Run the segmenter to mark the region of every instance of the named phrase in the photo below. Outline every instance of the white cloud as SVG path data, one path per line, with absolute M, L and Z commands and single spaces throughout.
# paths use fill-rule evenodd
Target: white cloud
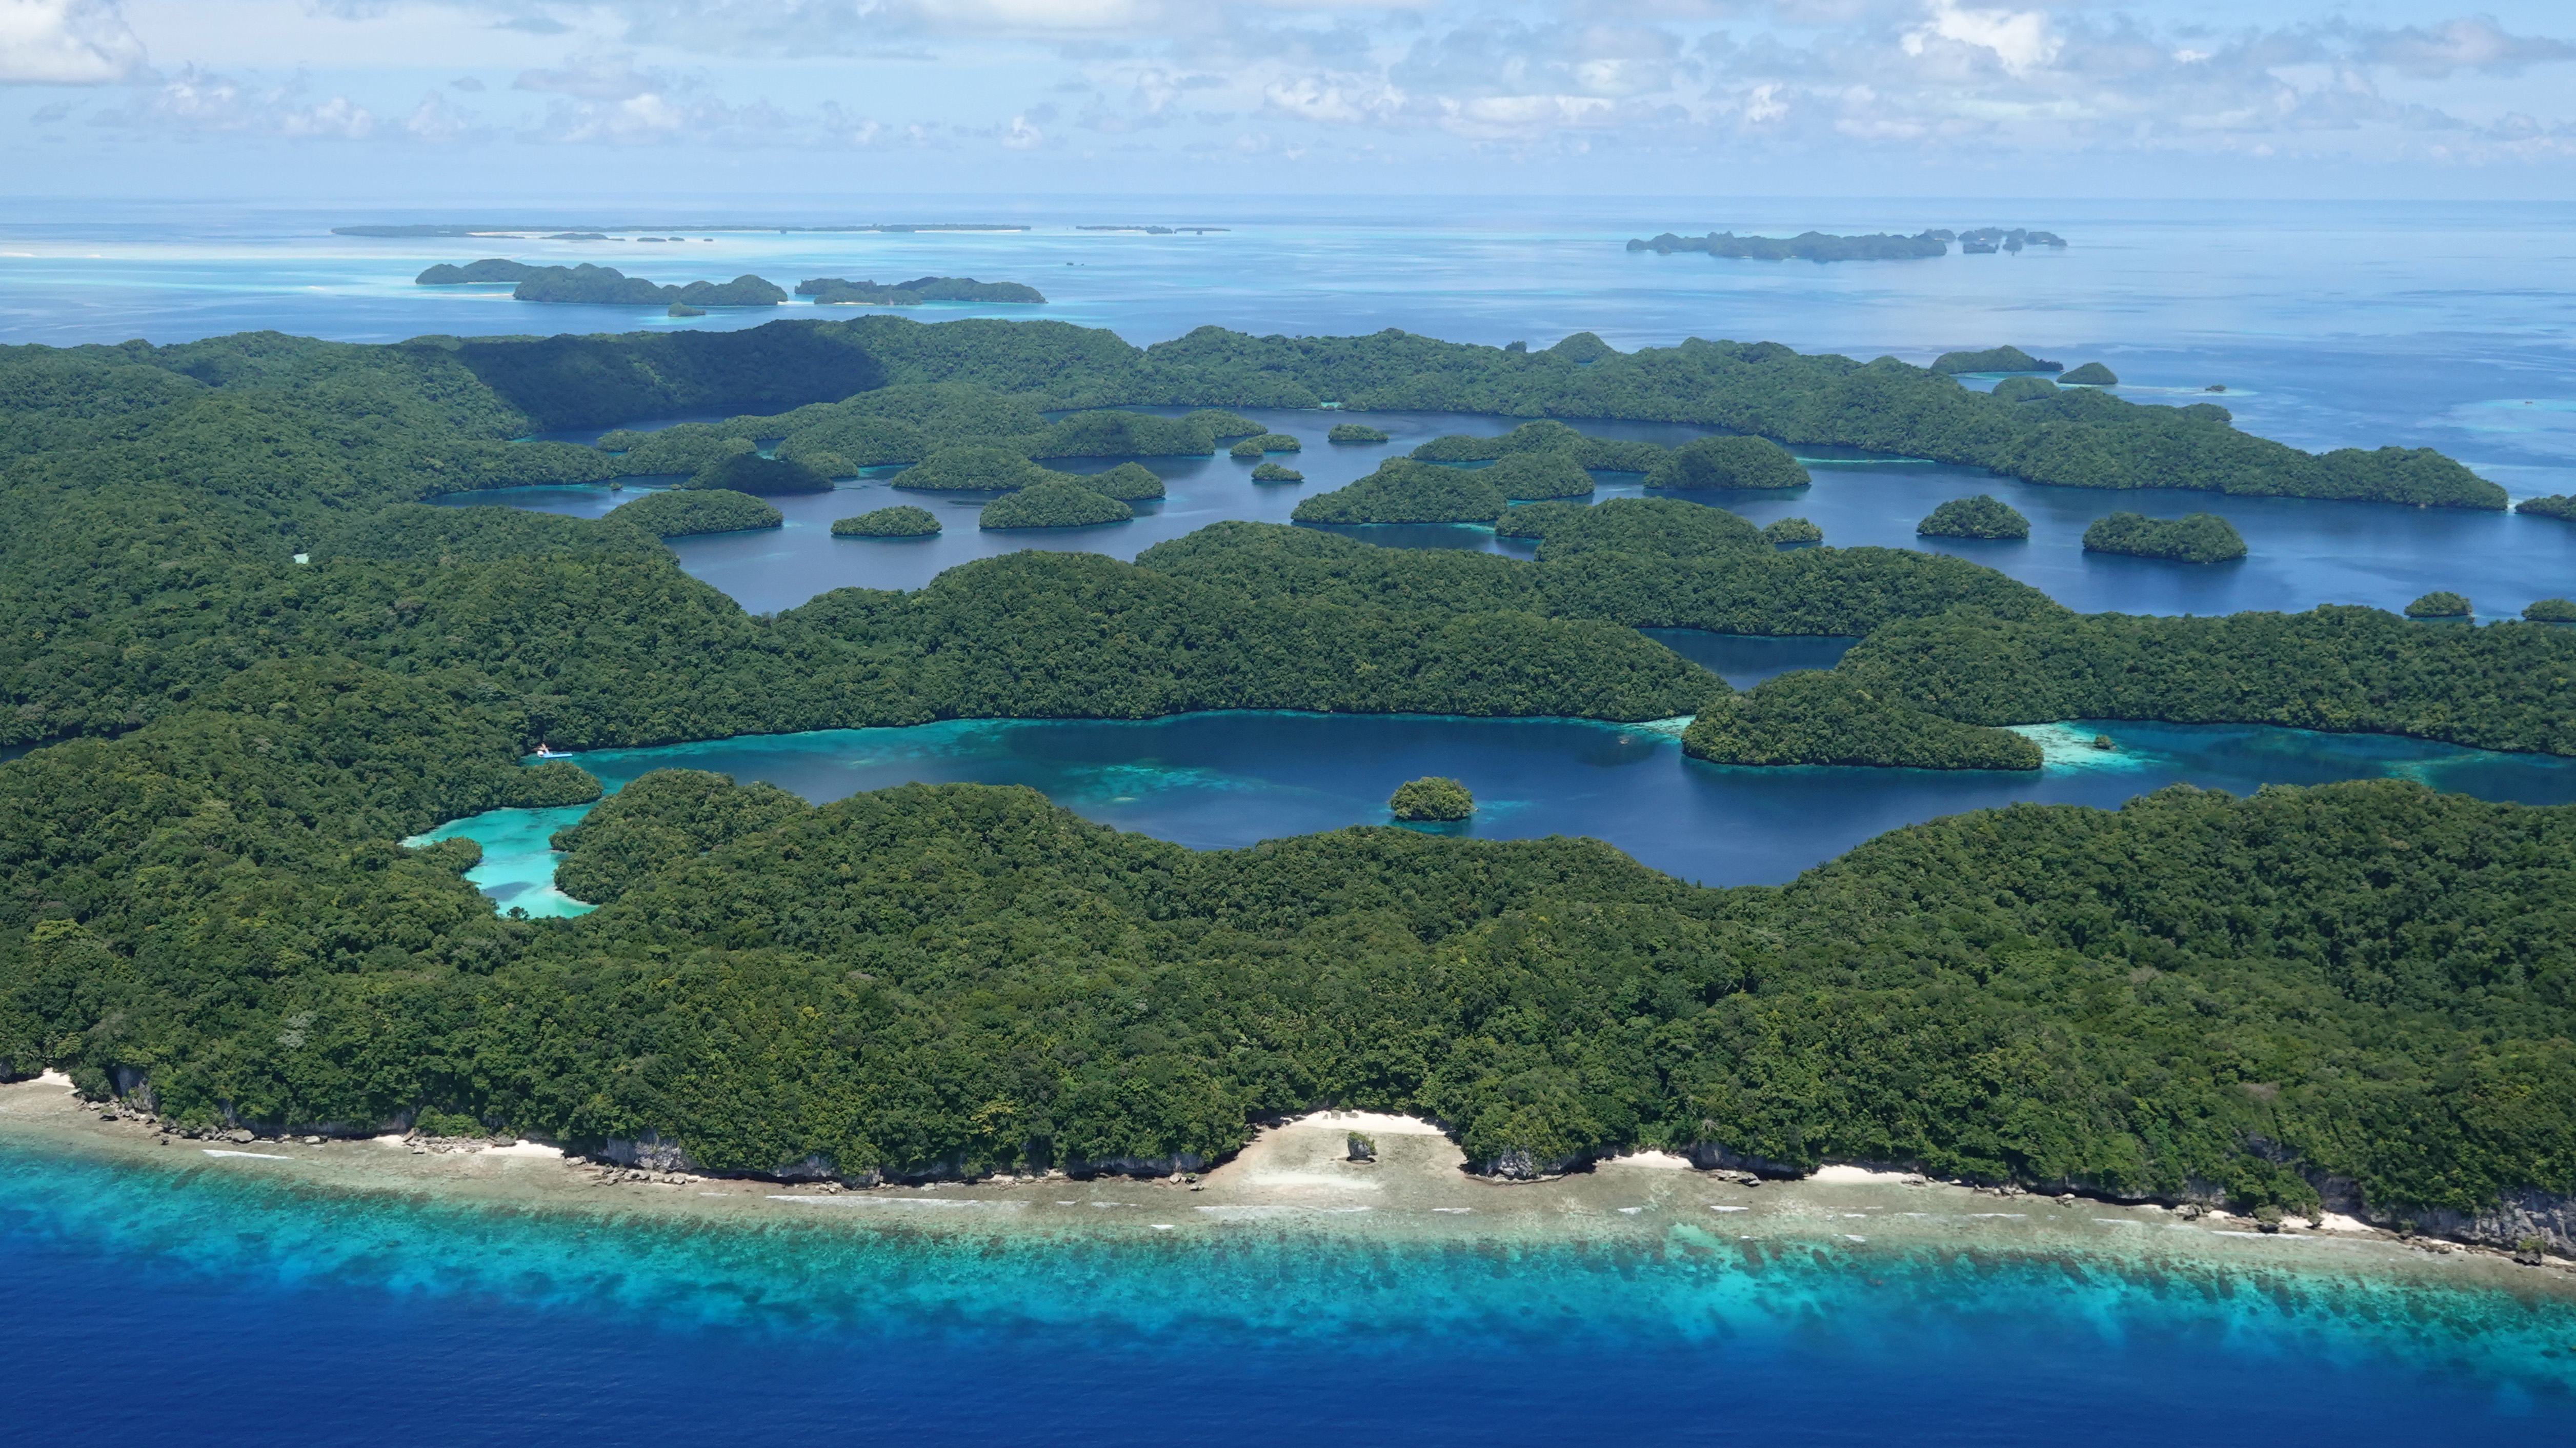
M 365 107 L 340 94 L 317 101 L 307 99 L 308 83 L 300 76 L 278 84 L 265 85 L 191 67 L 163 80 L 136 88 L 124 105 L 91 114 L 90 125 L 128 133 L 314 140 L 364 141 L 380 133 L 377 118 Z
M 2364 57 L 2416 77 L 2445 78 L 2461 70 L 2497 75 L 2516 75 L 2532 65 L 2576 59 L 2576 45 L 2547 37 L 2515 36 L 2504 32 L 2491 17 L 2454 19 L 2429 28 L 2413 27 L 2366 34 L 2359 49 Z
M 1945 43 L 1990 52 L 2007 72 L 2018 77 L 2056 60 L 2062 43 L 2050 33 L 2047 16 L 2043 12 L 1961 8 L 1951 0 L 1932 0 L 1930 22 L 1905 32 L 1900 43 L 1906 55 L 1921 57 Z
M 113 0 L 0 0 L 0 82 L 62 84 L 104 84 L 134 78 L 143 68 L 146 52 Z

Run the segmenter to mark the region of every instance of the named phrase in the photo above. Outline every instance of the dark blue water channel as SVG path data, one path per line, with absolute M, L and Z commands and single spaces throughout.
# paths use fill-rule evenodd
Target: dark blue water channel
M 1434 774 L 1460 778 L 1480 803 L 1474 820 L 1442 830 L 1490 840 L 1573 834 L 1603 839 L 1657 870 L 1711 885 L 1780 883 L 1888 829 L 1962 811 L 2028 802 L 2114 807 L 2142 792 L 2181 782 L 2245 793 L 2263 786 L 2391 776 L 2492 799 L 2538 804 L 2576 802 L 2576 759 L 2499 754 L 2383 736 L 2327 735 L 2289 729 L 2080 721 L 2031 729 L 2050 761 L 2038 773 L 1714 766 L 1685 758 L 1669 725 L 1661 729 L 1577 721 L 1210 712 L 1142 722 L 990 720 L 744 738 L 577 755 L 612 790 L 654 768 L 693 768 L 776 784 L 817 803 L 909 782 L 1028 785 L 1089 819 L 1199 848 L 1222 848 L 1356 824 L 1390 824 L 1385 800 L 1404 780 Z M 548 916 L 582 909 L 551 890 L 554 859 L 546 838 L 585 812 L 576 808 L 495 811 L 444 825 L 432 835 L 476 838 L 487 857 L 470 877 L 502 907 Z M 1743 657 L 1745 642 L 1701 636 L 1713 661 L 1742 681 L 1812 659 Z M 2091 748 L 2096 733 L 2109 733 L 2117 749 Z
M 2513 617 L 2531 600 L 2576 594 L 2576 526 L 2545 517 L 2304 499 L 2244 498 L 2168 489 L 2117 492 L 2036 485 L 1964 468 L 1855 455 L 1806 455 L 1814 483 L 1797 490 L 1687 494 L 1760 523 L 1800 515 L 1822 527 L 1828 544 L 1921 548 L 1968 558 L 2031 584 L 2078 611 L 2208 615 L 2257 609 L 2299 611 L 2326 602 L 2396 608 L 2436 588 L 2467 593 L 2485 617 Z M 925 494 L 891 487 L 892 468 L 821 494 L 772 499 L 788 520 L 780 529 L 671 540 L 684 568 L 757 612 L 783 611 L 837 586 L 913 589 L 958 562 L 1029 548 L 1092 551 L 1128 559 L 1150 546 L 1227 518 L 1286 523 L 1300 498 L 1343 485 L 1442 433 L 1500 434 L 1516 420 L 1475 414 L 1240 410 L 1245 417 L 1304 440 L 1304 452 L 1284 460 L 1306 475 L 1303 485 L 1253 484 L 1250 464 L 1223 456 L 1142 460 L 1167 481 L 1168 498 L 1138 505 L 1135 521 L 1084 529 L 983 531 L 974 518 L 991 494 Z M 2250 556 L 2236 562 L 2195 566 L 2083 552 L 2080 537 L 2091 521 L 2118 509 L 2168 517 L 2209 510 L 2228 518 L 2248 540 Z M 1982 493 L 2002 498 L 2032 520 L 2030 540 L 2006 543 L 1917 539 L 1913 529 L 1940 501 Z M 637 494 L 592 487 L 502 489 L 437 499 L 452 506 L 503 505 L 595 517 Z M 926 540 L 833 539 L 832 521 L 896 502 L 927 506 L 942 517 L 944 532 Z M 1530 553 L 1527 545 L 1497 540 L 1490 529 L 1459 525 L 1336 528 L 1372 543 Z M 1593 434 L 1677 444 L 1708 430 L 1653 423 L 1583 422 Z M 1391 434 L 1386 445 L 1339 447 L 1323 441 L 1330 424 L 1362 420 Z M 1645 493 L 1637 477 L 1605 474 L 1595 500 Z M 2140 393 L 2138 401 L 2183 401 L 2188 394 Z M 1098 459 L 1065 467 L 1094 472 L 1112 464 Z M 586 442 L 598 432 L 562 435 Z

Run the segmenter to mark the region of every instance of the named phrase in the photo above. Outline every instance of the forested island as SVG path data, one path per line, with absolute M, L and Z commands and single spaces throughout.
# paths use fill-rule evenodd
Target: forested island
M 666 285 L 627 275 L 613 268 L 584 263 L 572 267 L 528 265 L 494 257 L 460 267 L 446 264 L 429 267 L 414 279 L 420 285 L 513 282 L 515 300 L 554 303 L 648 305 L 695 308 L 779 305 L 788 295 L 764 279 L 746 274 L 726 283 L 694 281 L 684 285 Z
M 2336 463 L 2096 392 L 2000 403 L 1923 369 L 1713 343 L 1571 360 L 1405 339 L 1255 339 L 1203 332 L 1147 351 L 1060 323 L 919 325 L 884 317 L 731 332 L 348 346 L 274 337 L 0 352 L 0 739 L 44 745 L 0 768 L 0 1075 L 47 1068 L 188 1125 L 360 1134 L 425 1114 L 724 1171 L 905 1180 L 1023 1166 L 1162 1173 L 1226 1154 L 1266 1117 L 1323 1103 L 1425 1113 L 1453 1129 L 1479 1171 L 1524 1176 L 1647 1144 L 1774 1172 L 1848 1159 L 2110 1195 L 2338 1207 L 2472 1236 L 2502 1231 L 2498 1207 L 2576 1194 L 2576 1004 L 2565 955 L 2576 810 L 2497 805 L 2390 781 L 2224 796 L 2178 786 L 2115 811 L 2018 806 L 1897 830 L 1780 889 L 1698 890 L 1578 839 L 1497 844 L 1367 828 L 1204 854 L 1087 824 L 1025 789 L 909 786 L 815 807 L 677 771 L 636 781 L 568 831 L 561 879 L 604 905 L 578 921 L 504 919 L 460 877 L 473 847 L 395 843 L 463 813 L 594 799 L 597 781 L 528 752 L 965 717 L 1141 718 L 1212 708 L 1658 719 L 1691 714 L 1704 757 L 2026 768 L 2008 724 L 2083 718 L 2274 723 L 2576 755 L 2576 630 L 2540 621 L 2430 627 L 2370 608 L 2186 619 L 2078 615 L 1988 568 L 1904 549 L 1775 548 L 1741 517 L 1669 498 L 1516 506 L 1538 557 L 1379 548 L 1316 529 L 1229 522 L 1119 560 L 1030 550 L 963 564 L 910 593 L 851 588 L 760 618 L 678 569 L 659 510 L 776 510 L 721 489 L 657 491 L 594 521 L 419 504 L 460 488 L 614 477 L 665 433 L 612 434 L 599 449 L 509 438 L 676 413 L 737 414 L 686 446 L 857 453 L 861 444 L 990 449 L 994 467 L 1036 468 L 1029 448 L 1212 433 L 1216 421 L 1102 412 L 1418 396 L 1549 403 L 1505 414 L 1651 415 L 1779 437 L 1851 423 L 2098 461 L 2100 479 L 2244 465 L 2209 488 L 2335 483 L 2497 508 L 2463 468 L 2430 454 Z M 1636 628 L 1864 637 L 1834 668 L 1740 694 Z M 1494 470 L 1408 457 L 1401 474 L 1471 482 Z M 1097 498 L 1060 474 L 1000 500 Z
M 2203 564 L 2245 557 L 2248 549 L 2240 533 L 2225 519 L 2215 514 L 2195 513 L 2173 520 L 2156 519 L 2132 512 L 2114 512 L 2088 525 L 2081 542 L 2085 551 Z
M 606 522 L 629 525 L 656 537 L 672 537 L 781 527 L 784 519 L 778 509 L 748 494 L 716 488 L 694 489 L 648 493 L 609 511 Z
M 794 290 L 795 294 L 812 298 L 816 305 L 912 306 L 932 302 L 1014 303 L 1043 304 L 1047 299 L 1035 288 L 1014 282 L 982 282 L 972 278 L 922 276 L 882 287 L 872 281 L 853 282 L 840 278 L 817 278 L 801 281 Z
M 896 505 L 837 520 L 832 524 L 831 531 L 834 537 L 925 537 L 939 533 L 942 527 L 938 518 L 926 509 L 908 505 Z
M 626 224 L 608 228 L 613 231 L 635 232 L 822 233 L 1018 232 L 1030 230 L 1029 225 L 961 222 L 888 224 L 790 225 L 697 222 L 683 225 L 661 222 L 646 225 Z M 606 233 L 588 227 L 560 224 L 424 224 L 355 225 L 330 228 L 333 235 L 397 239 L 464 238 L 550 233 L 569 239 L 605 239 Z
M 2066 241 L 2052 232 L 2018 229 L 1982 228 L 1963 233 L 1934 228 L 1912 235 L 1889 234 L 1835 235 L 1811 230 L 1786 239 L 1718 232 L 1689 237 L 1666 232 L 1649 239 L 1630 239 L 1625 246 L 1629 252 L 1702 253 L 1721 259 L 1836 261 L 1922 259 L 1947 255 L 1949 242 L 1958 241 L 1964 254 L 2020 251 L 2031 245 L 2064 249 Z
M 505 395 L 539 428 L 741 407 L 745 415 L 652 438 L 757 438 L 785 457 L 809 446 L 837 452 L 856 467 L 920 459 L 930 430 L 1060 447 L 1040 411 L 1152 406 L 1201 408 L 1192 418 L 1242 424 L 1221 408 L 1341 406 L 1692 423 L 1787 444 L 1834 444 L 1991 469 L 2030 482 L 2115 489 L 2153 487 L 2503 509 L 2505 492 L 2431 449 L 2341 449 L 2315 455 L 2238 432 L 2219 406 L 2150 407 L 2087 387 L 2012 403 L 1960 386 L 1935 369 L 1797 353 L 1781 345 L 1699 341 L 1623 355 L 1586 333 L 1531 353 L 1453 344 L 1391 332 L 1360 338 L 1255 338 L 1211 327 L 1141 350 L 1105 333 L 1056 324 L 968 321 L 930 326 L 873 314 L 843 322 L 789 322 L 741 332 L 527 340 L 424 338 L 397 349 L 417 367 L 452 368 Z M 497 485 L 504 473 L 523 481 L 591 481 L 615 475 L 695 470 L 595 458 L 579 463 L 555 445 L 514 448 L 505 466 L 472 444 L 440 450 L 454 487 Z M 1136 428 L 1189 421 L 1147 417 Z M 1173 440 L 1138 453 L 1181 449 Z
M 1926 537 L 1949 537 L 1983 540 L 2023 540 L 2029 538 L 2030 528 L 2027 518 L 2016 510 L 1989 495 L 1980 494 L 1970 498 L 1947 500 L 1936 506 L 1918 525 L 1916 535 Z
M 1020 529 L 1080 527 L 1127 521 L 1135 516 L 1129 504 L 1069 479 L 1041 482 L 1010 493 L 986 505 L 979 514 L 979 526 L 986 529 Z

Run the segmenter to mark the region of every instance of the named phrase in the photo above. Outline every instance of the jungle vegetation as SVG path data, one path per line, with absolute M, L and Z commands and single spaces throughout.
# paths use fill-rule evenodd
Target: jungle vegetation
M 694 488 L 647 493 L 611 510 L 606 520 L 626 524 L 659 538 L 781 527 L 785 519 L 778 509 L 754 496 L 720 488 Z
M 1684 736 L 1684 748 L 1692 757 L 1721 765 L 1857 765 L 1916 768 L 2037 770 L 2043 761 L 2037 744 L 2005 730 L 1959 723 L 1892 699 L 1879 698 L 1852 676 L 1839 671 L 1801 670 L 1775 676 L 1750 690 L 1718 700 L 1694 719 Z
M 1970 498 L 1945 500 L 1918 524 L 1917 535 L 1928 537 L 1952 537 L 1989 540 L 2028 539 L 2030 530 L 2027 518 L 2008 505 L 1985 493 Z
M 1807 471 L 1794 457 L 1775 444 L 1758 437 L 1722 436 L 1699 439 L 1674 449 L 1645 473 L 1645 485 L 1653 489 L 1780 489 L 1806 486 L 1812 481 Z
M 2488 804 L 2391 780 L 2229 797 L 2177 787 L 2113 811 L 2019 806 L 1894 831 L 1780 889 L 1698 890 L 1578 839 L 1494 844 L 1367 828 L 1203 854 L 1089 825 L 1024 790 L 913 786 L 815 808 L 711 778 L 637 781 L 568 831 L 564 878 L 607 904 L 575 922 L 503 919 L 461 877 L 473 847 L 395 843 L 464 813 L 595 799 L 597 780 L 526 752 L 943 718 L 1132 717 L 1221 708 L 1658 719 L 1693 714 L 1738 753 L 1940 761 L 1995 744 L 1985 726 L 2075 718 L 2270 722 L 2576 755 L 2576 630 L 2539 622 L 2431 628 L 2368 608 L 2191 619 L 2078 616 L 1990 569 L 1901 549 L 1771 548 L 1740 518 L 1668 499 L 1513 507 L 1541 556 L 1379 549 L 1319 530 L 1229 523 L 1117 560 L 1035 550 L 972 562 L 908 593 L 846 589 L 758 618 L 676 567 L 657 514 L 776 510 L 725 489 L 651 492 L 594 521 L 420 504 L 428 496 L 520 482 L 603 482 L 649 446 L 802 456 L 884 441 L 995 448 L 1025 468 L 1053 410 L 1513 397 L 1507 414 L 1751 410 L 1879 422 L 2103 464 L 2112 479 L 2227 464 L 2227 487 L 2343 484 L 2491 508 L 2447 459 L 2296 455 L 2203 418 L 2087 392 L 2002 404 L 1917 369 L 1707 343 L 1627 355 L 1590 342 L 1516 354 L 1405 338 L 1251 339 L 1201 333 L 1144 352 L 1070 326 L 867 318 L 726 332 L 342 346 L 260 334 L 172 347 L 0 348 L 0 740 L 43 745 L 0 767 L 0 1075 L 57 1067 L 186 1121 L 363 1133 L 428 1112 L 590 1147 L 654 1132 L 709 1169 L 932 1176 L 1027 1164 L 1157 1171 L 1231 1150 L 1262 1117 L 1324 1103 L 1436 1115 L 1487 1170 L 1528 1173 L 1646 1144 L 1780 1169 L 1865 1159 L 1983 1180 L 2296 1205 L 2343 1179 L 2388 1214 L 2469 1213 L 2514 1190 L 2576 1191 L 2576 922 L 2568 919 L 2576 810 Z M 1635 627 L 1868 636 L 1833 669 L 1737 696 Z M 728 410 L 756 422 L 619 448 L 509 441 L 539 431 Z M 1491 471 L 1392 460 L 1452 480 Z
M 918 537 L 933 535 L 941 531 L 941 521 L 927 509 L 908 505 L 896 505 L 837 520 L 832 525 L 831 531 L 834 537 Z
M 817 305 L 855 305 L 910 306 L 936 301 L 1041 304 L 1047 300 L 1036 288 L 1013 282 L 981 282 L 971 278 L 925 276 L 883 286 L 870 281 L 853 282 L 842 278 L 815 278 L 799 282 L 794 295 L 811 297 Z
M 979 527 L 991 529 L 1078 527 L 1128 521 L 1135 516 L 1127 502 L 1113 498 L 1071 479 L 1042 482 L 1014 491 L 986 505 L 979 514 Z
M 2132 512 L 2114 512 L 2089 524 L 2083 536 L 2083 550 L 2199 564 L 2245 557 L 2247 546 L 2235 528 L 2219 515 L 2196 512 L 2174 520 L 2156 519 Z
M 1397 820 L 1412 822 L 1450 822 L 1469 818 L 1476 811 L 1472 793 L 1461 783 L 1453 778 L 1434 776 L 1409 781 L 1397 787 L 1389 801 L 1389 810 Z

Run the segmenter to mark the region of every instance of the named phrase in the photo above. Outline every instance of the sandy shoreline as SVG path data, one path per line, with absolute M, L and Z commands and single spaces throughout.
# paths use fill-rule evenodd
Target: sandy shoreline
M 606 1168 L 538 1143 L 433 1147 L 407 1139 L 207 1141 L 168 1137 L 143 1122 L 104 1119 L 57 1078 L 0 1085 L 0 1150 L 63 1154 L 150 1170 L 242 1174 L 313 1190 L 695 1227 L 845 1224 L 852 1231 L 1008 1232 L 1104 1239 L 1202 1238 L 1255 1231 L 1364 1240 L 1505 1242 L 1520 1246 L 1673 1243 L 1705 1248 L 1766 1244 L 2038 1256 L 2080 1255 L 2127 1263 L 2398 1277 L 2576 1301 L 2576 1271 L 2561 1261 L 2527 1268 L 2496 1252 L 2396 1238 L 2345 1218 L 2264 1234 L 2252 1220 L 2214 1214 L 2192 1221 L 2167 1209 L 1991 1192 L 1840 1165 L 1799 1181 L 1748 1184 L 1656 1152 L 1603 1161 L 1592 1171 L 1535 1183 L 1501 1183 L 1463 1173 L 1459 1149 L 1426 1122 L 1381 1115 L 1320 1112 L 1272 1129 L 1196 1183 L 1048 1176 L 919 1187 L 842 1188 Z M 1355 1130 L 1375 1138 L 1377 1162 L 1346 1161 L 1345 1136 Z

